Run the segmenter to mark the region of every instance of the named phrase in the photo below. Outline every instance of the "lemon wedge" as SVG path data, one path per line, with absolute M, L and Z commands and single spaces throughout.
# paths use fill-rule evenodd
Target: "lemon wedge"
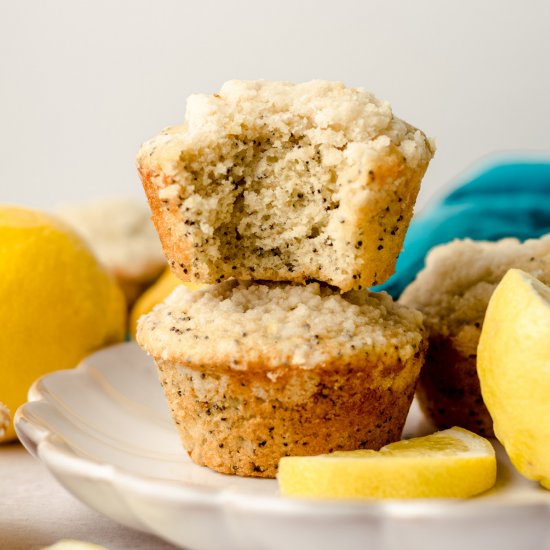
M 489 441 L 465 429 L 454 427 L 428 436 L 405 440 L 390 444 L 377 451 L 367 450 L 345 451 L 310 457 L 285 457 L 280 460 L 277 478 L 282 496 L 342 499 L 406 498 L 466 498 L 490 489 L 496 481 L 496 461 L 494 449 Z
M 518 471 L 528 478 L 540 481 L 545 488 L 550 490 L 550 288 L 532 276 L 518 269 L 510 269 L 493 292 L 486 314 L 478 348 L 477 366 L 483 398 L 494 422 L 494 431 Z

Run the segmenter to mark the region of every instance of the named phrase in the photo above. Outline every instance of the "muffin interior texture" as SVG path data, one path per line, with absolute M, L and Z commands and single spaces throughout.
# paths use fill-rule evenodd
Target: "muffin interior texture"
M 312 278 L 332 282 L 344 279 L 360 281 L 366 254 L 367 241 L 376 233 L 375 244 L 367 243 L 380 256 L 388 238 L 404 235 L 418 190 L 419 178 L 409 186 L 404 183 L 410 175 L 398 171 L 397 165 L 423 173 L 434 151 L 423 134 L 392 115 L 390 105 L 359 89 L 349 89 L 338 83 L 320 81 L 302 84 L 233 81 L 225 84 L 219 94 L 189 97 L 185 125 L 171 129 L 155 141 L 157 147 L 169 149 L 176 140 L 178 149 L 168 168 L 165 154 L 163 169 L 169 171 L 171 183 L 158 192 L 161 201 L 176 202 L 184 228 L 178 231 L 178 237 L 192 243 L 191 265 L 186 268 L 198 279 L 212 281 L 212 273 L 220 280 L 236 274 L 241 278 L 256 279 L 259 272 L 272 274 L 269 278 L 292 280 L 295 272 L 308 272 Z M 370 275 L 367 284 L 380 283 L 389 273 Z M 365 219 L 382 228 L 367 230 Z M 360 210 L 368 205 L 368 216 Z
M 178 287 L 166 301 L 140 320 L 138 328 L 138 341 L 148 352 L 157 357 L 177 359 L 187 364 L 207 368 L 212 365 L 227 365 L 234 369 L 274 368 L 272 376 L 276 376 L 276 367 L 289 365 L 308 368 L 346 359 L 376 360 L 383 357 L 385 361 L 400 363 L 406 361 L 419 352 L 424 336 L 421 313 L 394 303 L 387 294 L 364 291 L 352 291 L 343 295 L 328 286 L 316 283 L 300 286 L 287 283 L 254 283 L 231 280 L 193 292 L 183 287 Z

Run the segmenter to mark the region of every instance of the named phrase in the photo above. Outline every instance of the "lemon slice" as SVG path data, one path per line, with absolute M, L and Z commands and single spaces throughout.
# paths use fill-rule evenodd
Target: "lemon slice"
M 543 486 L 550 490 L 550 289 L 532 276 L 517 269 L 510 269 L 492 295 L 486 314 L 479 343 L 477 365 L 483 398 L 494 422 L 495 434 L 504 446 L 513 464 L 526 477 L 540 481 Z
M 280 460 L 277 478 L 282 495 L 321 498 L 351 499 L 390 498 L 430 498 L 434 497 L 463 498 L 472 496 L 492 488 L 496 479 L 496 461 L 494 449 L 489 441 L 464 429 L 455 427 L 428 436 L 401 441 L 387 445 L 378 451 L 364 450 L 335 452 L 330 454 L 307 457 L 285 457 Z
M 63 539 L 53 545 L 42 549 L 45 550 L 107 550 L 105 547 L 90 543 L 82 541 L 69 539 Z

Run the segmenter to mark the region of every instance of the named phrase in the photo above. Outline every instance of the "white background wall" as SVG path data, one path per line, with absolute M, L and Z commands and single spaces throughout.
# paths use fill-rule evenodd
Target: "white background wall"
M 224 80 L 233 78 L 306 80 L 317 78 L 342 80 L 350 86 L 363 86 L 391 102 L 396 113 L 436 138 L 439 150 L 425 179 L 420 204 L 474 160 L 496 150 L 525 149 L 550 150 L 550 1 L 462 0 L 338 1 L 291 0 L 263 1 L 105 0 L 0 0 L 0 201 L 48 207 L 63 201 L 110 195 L 142 194 L 134 168 L 134 157 L 141 141 L 183 118 L 186 96 L 193 92 L 215 92 Z

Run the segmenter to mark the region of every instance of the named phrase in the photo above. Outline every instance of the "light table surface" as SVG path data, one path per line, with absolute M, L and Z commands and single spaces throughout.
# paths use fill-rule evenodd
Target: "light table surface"
M 78 539 L 104 546 L 111 550 L 174 550 L 175 547 L 153 536 L 124 527 L 97 513 L 83 504 L 66 491 L 53 477 L 41 462 L 35 459 L 19 444 L 0 444 L 0 550 L 37 550 L 52 544 L 61 539 Z

